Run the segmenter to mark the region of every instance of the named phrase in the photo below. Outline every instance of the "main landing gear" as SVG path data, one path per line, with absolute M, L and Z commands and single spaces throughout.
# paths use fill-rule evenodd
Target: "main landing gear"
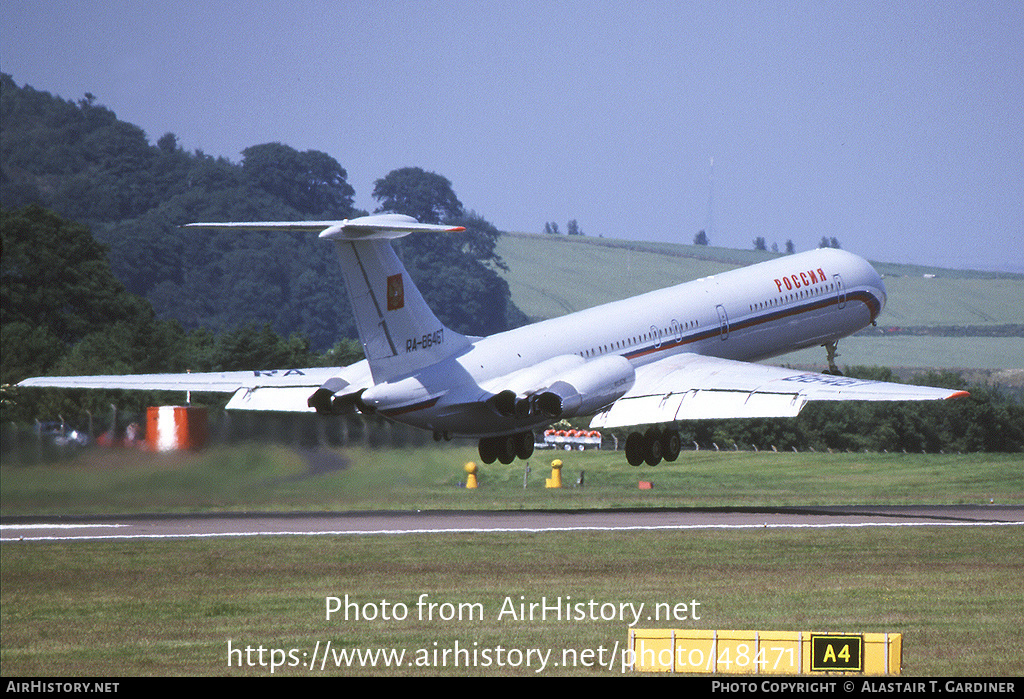
M 530 458 L 534 449 L 534 436 L 532 430 L 511 435 L 482 438 L 479 442 L 479 452 L 482 463 L 490 464 L 497 460 L 504 464 L 509 464 L 517 458 L 524 460 Z
M 631 466 L 638 466 L 645 463 L 653 467 L 663 460 L 671 462 L 675 461 L 680 453 L 681 445 L 681 439 L 678 431 L 671 429 L 663 431 L 652 426 L 645 433 L 633 432 L 627 438 L 625 446 L 626 459 Z

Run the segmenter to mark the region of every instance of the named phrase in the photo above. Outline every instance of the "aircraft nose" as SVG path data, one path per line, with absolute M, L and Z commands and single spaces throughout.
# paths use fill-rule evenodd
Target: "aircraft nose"
M 875 320 L 885 307 L 887 299 L 887 293 L 881 277 L 876 273 L 873 275 L 874 279 L 868 285 L 869 294 L 875 299 L 878 308 L 872 308 L 872 321 Z

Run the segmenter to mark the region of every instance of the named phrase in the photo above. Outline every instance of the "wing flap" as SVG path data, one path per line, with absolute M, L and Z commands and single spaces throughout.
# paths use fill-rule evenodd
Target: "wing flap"
M 969 394 L 964 391 L 864 380 L 681 353 L 638 368 L 634 386 L 621 398 L 596 416 L 591 424 L 595 429 L 702 419 L 795 417 L 808 401 L 908 401 L 937 400 L 961 397 Z
M 314 408 L 309 406 L 308 402 L 311 394 L 312 387 L 308 386 L 300 387 L 259 387 L 251 389 L 241 388 L 236 391 L 225 407 L 228 410 L 271 411 L 282 412 L 315 412 Z
M 807 401 L 798 394 L 765 393 L 707 389 L 662 395 L 624 397 L 595 417 L 590 425 L 595 428 L 606 428 L 702 419 L 781 417 L 795 417 Z

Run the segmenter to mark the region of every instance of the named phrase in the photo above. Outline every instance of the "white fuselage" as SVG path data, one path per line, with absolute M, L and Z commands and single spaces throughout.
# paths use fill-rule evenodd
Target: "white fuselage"
M 564 374 L 567 367 L 586 365 L 611 356 L 623 358 L 635 368 L 672 354 L 683 352 L 737 360 L 756 361 L 811 346 L 832 343 L 872 323 L 885 305 L 886 295 L 881 278 L 867 261 L 841 250 L 820 249 L 741 268 L 475 340 L 461 352 L 412 374 L 375 385 L 362 396 L 367 403 L 391 419 L 426 429 L 453 434 L 483 436 L 535 428 L 554 421 L 540 414 L 498 416 L 485 400 L 510 386 L 520 394 L 543 390 L 547 378 Z

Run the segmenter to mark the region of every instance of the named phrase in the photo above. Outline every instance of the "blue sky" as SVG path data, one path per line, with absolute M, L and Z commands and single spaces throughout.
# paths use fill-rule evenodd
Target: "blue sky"
M 171 131 L 185 148 L 240 161 L 242 148 L 272 141 L 328 153 L 347 169 L 358 207 L 373 211 L 372 183 L 395 168 L 416 165 L 448 177 L 462 202 L 504 230 L 542 232 L 545 222 L 576 219 L 586 235 L 689 243 L 699 229 L 709 229 L 711 244 L 748 249 L 757 235 L 781 247 L 791 238 L 799 251 L 814 247 L 822 236 L 836 237 L 844 248 L 876 260 L 1024 271 L 1024 4 L 1017 2 L 942 3 L 928 2 L 475 2 L 437 1 L 145 2 L 138 0 L 79 2 L 8 0 L 0 4 L 0 70 L 33 87 L 76 101 L 88 91 L 123 119 L 143 127 L 152 142 Z

